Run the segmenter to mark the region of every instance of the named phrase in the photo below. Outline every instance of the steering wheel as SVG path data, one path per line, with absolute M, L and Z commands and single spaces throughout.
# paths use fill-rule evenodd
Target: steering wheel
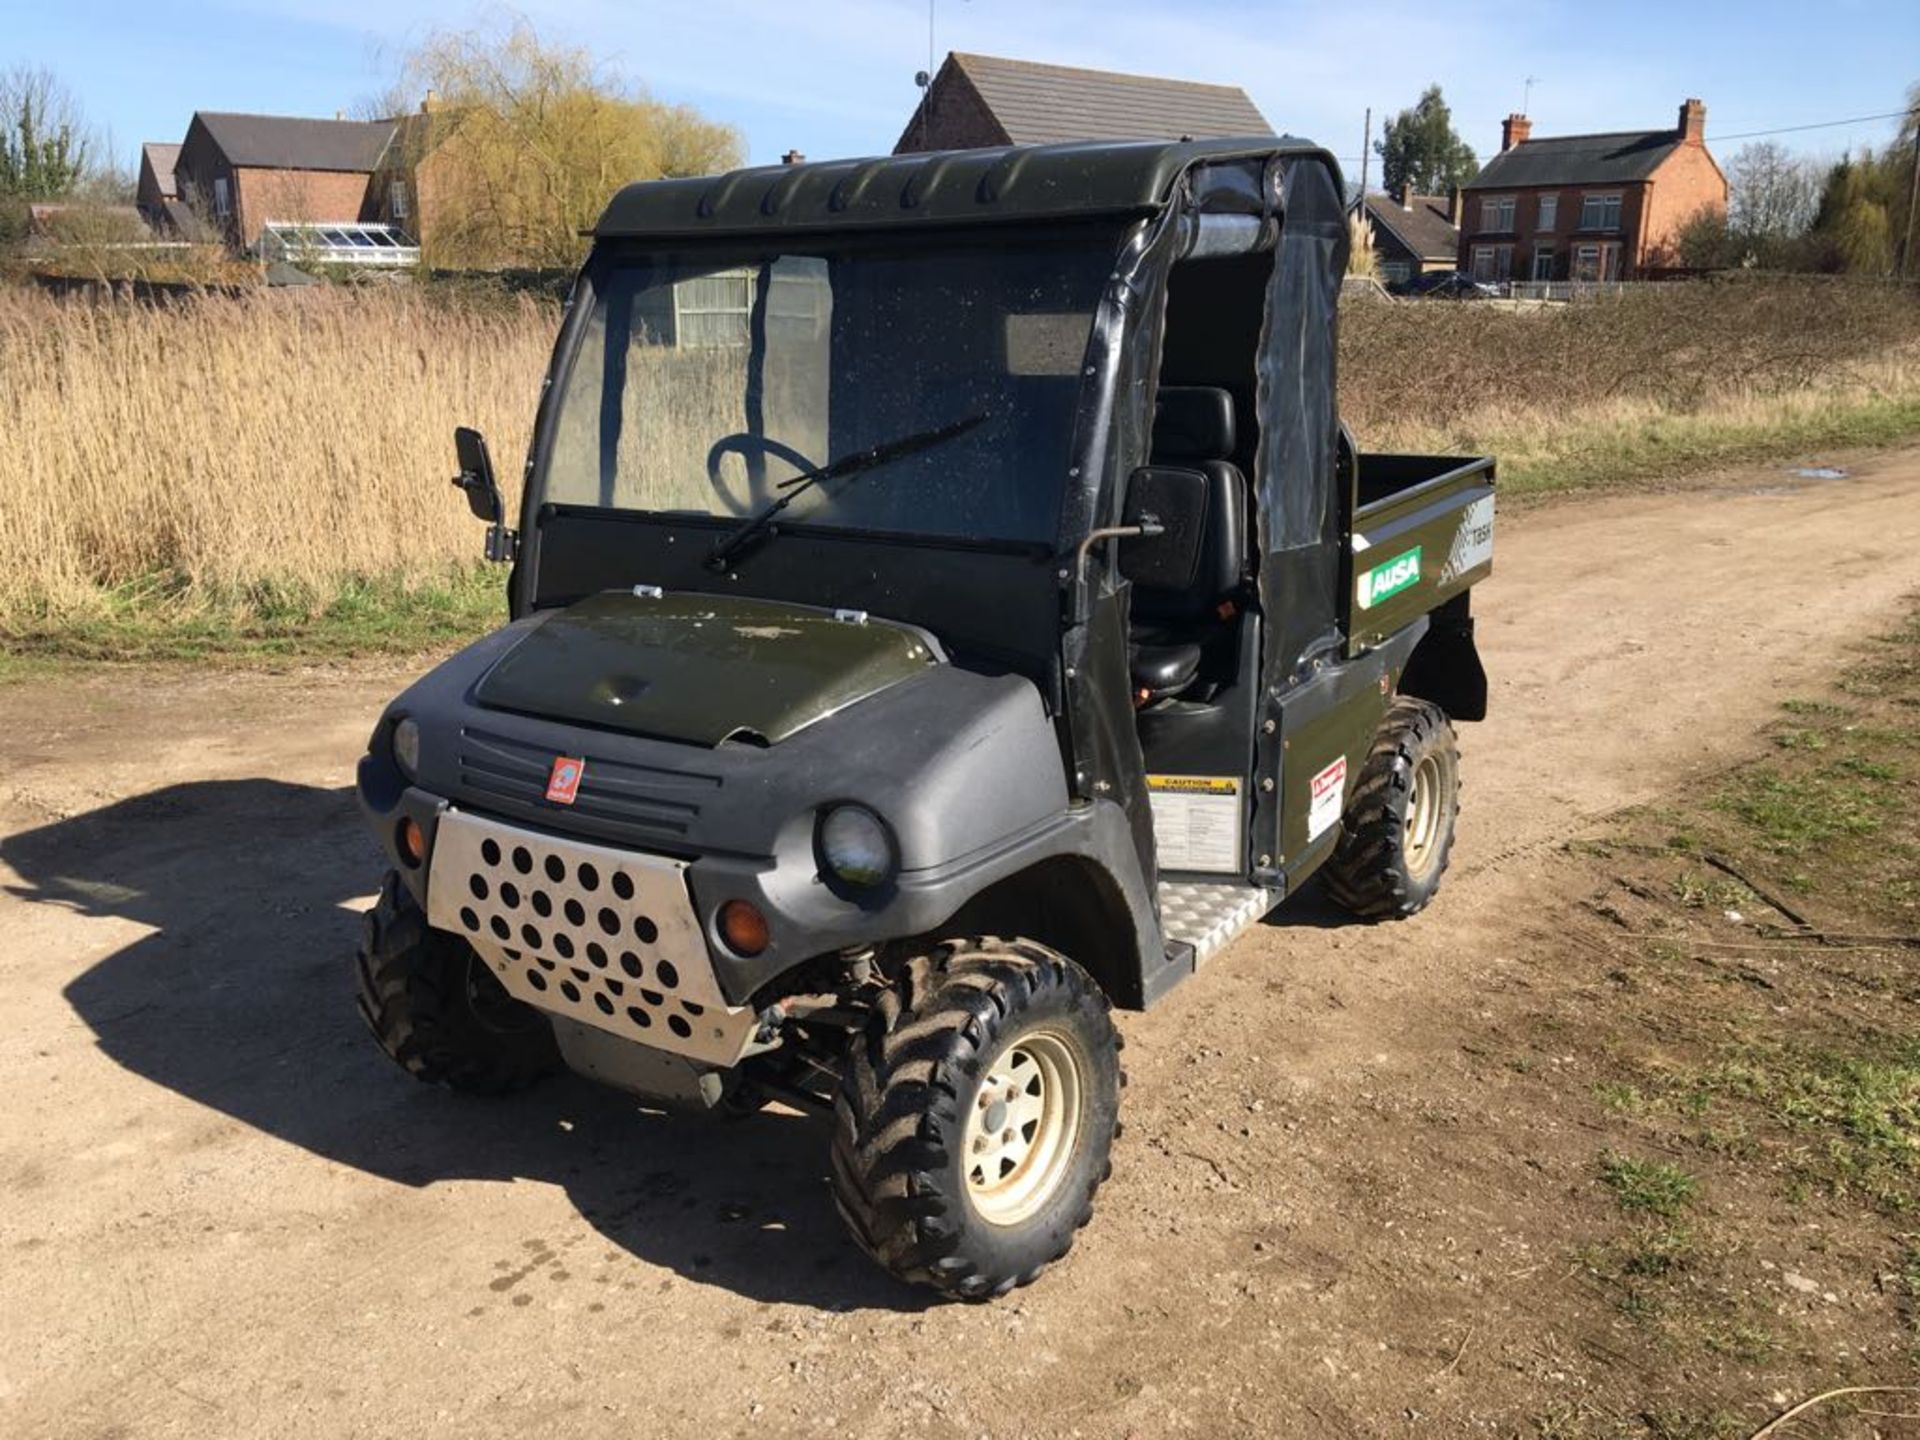
M 714 442 L 707 455 L 706 465 L 709 482 L 715 493 L 733 514 L 743 516 L 762 507 L 774 496 L 774 486 L 765 478 L 764 465 L 759 466 L 757 477 L 753 461 L 771 457 L 784 461 L 798 474 L 819 468 L 815 462 L 792 447 L 767 437 L 746 432 L 735 432 Z M 728 490 L 721 472 L 721 461 L 728 453 L 737 453 L 747 460 L 752 490 L 758 492 L 737 500 Z

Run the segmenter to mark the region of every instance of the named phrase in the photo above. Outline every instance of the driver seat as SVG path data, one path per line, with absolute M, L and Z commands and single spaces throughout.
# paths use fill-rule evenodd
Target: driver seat
M 1157 400 L 1150 459 L 1153 490 L 1170 533 L 1197 530 L 1193 564 L 1185 573 L 1168 574 L 1162 565 L 1146 564 L 1128 576 L 1133 580 L 1130 668 L 1137 699 L 1143 704 L 1176 696 L 1194 686 L 1207 642 L 1232 614 L 1231 603 L 1244 587 L 1247 546 L 1247 483 L 1233 460 L 1237 438 L 1232 395 L 1221 387 L 1161 387 Z

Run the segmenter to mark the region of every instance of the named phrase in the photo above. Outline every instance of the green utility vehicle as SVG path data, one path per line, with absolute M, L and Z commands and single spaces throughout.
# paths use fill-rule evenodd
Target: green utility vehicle
M 418 1078 L 480 1093 L 512 1090 L 562 1066 L 658 1104 L 746 1111 L 774 1101 L 830 1112 L 832 1192 L 858 1244 L 895 1275 L 968 1299 L 1003 1294 L 1066 1253 L 1108 1171 L 1122 1084 L 1110 1007 L 1145 1009 L 1320 871 L 1334 899 L 1368 921 L 1410 916 L 1431 898 L 1447 862 L 1458 803 L 1453 721 L 1482 718 L 1487 692 L 1469 617 L 1469 587 L 1490 573 L 1494 501 L 1492 461 L 1358 454 L 1335 414 L 1335 313 L 1347 248 L 1339 170 L 1318 147 L 1269 138 L 981 150 L 805 165 L 631 185 L 612 200 L 571 298 L 539 412 L 514 529 L 479 435 L 460 431 L 461 485 L 510 575 L 511 623 L 430 672 L 389 706 L 359 767 L 359 799 L 391 867 L 358 958 L 361 1009 L 386 1052 Z

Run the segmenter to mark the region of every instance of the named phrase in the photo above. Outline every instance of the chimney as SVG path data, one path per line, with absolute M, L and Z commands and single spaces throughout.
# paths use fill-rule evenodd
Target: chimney
M 1410 179 L 1402 184 L 1399 200 L 1403 209 L 1410 212 L 1413 208 L 1414 189 Z
M 805 163 L 806 158 L 804 154 L 796 149 L 790 149 L 781 156 L 781 163 L 786 166 L 793 166 Z
M 429 88 L 425 93 L 420 104 L 420 110 L 422 114 L 430 113 L 439 108 L 440 100 L 437 90 Z
M 1464 191 L 1460 185 L 1454 184 L 1449 189 L 1449 221 L 1456 230 L 1462 226 L 1464 216 Z
M 1510 114 L 1502 124 L 1502 134 L 1501 153 L 1504 153 L 1518 145 L 1524 143 L 1530 138 L 1531 120 L 1523 114 L 1516 112 Z
M 1678 133 L 1683 143 L 1694 145 L 1704 145 L 1704 133 L 1706 108 L 1699 98 L 1687 98 L 1679 108 Z
M 347 115 L 344 110 L 337 109 L 334 118 L 337 122 L 346 121 Z

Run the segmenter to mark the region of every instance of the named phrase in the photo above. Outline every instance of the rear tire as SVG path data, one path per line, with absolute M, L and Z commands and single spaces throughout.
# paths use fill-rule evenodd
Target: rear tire
M 1357 917 L 1372 921 L 1407 918 L 1423 909 L 1437 891 L 1449 859 L 1459 807 L 1459 763 L 1456 736 L 1445 712 L 1429 702 L 1405 696 L 1396 699 L 1384 718 L 1342 820 L 1341 838 L 1325 867 L 1329 894 Z
M 971 1301 L 988 1299 L 1030 1282 L 1070 1249 L 1076 1232 L 1090 1220 L 1095 1192 L 1109 1174 L 1122 1077 L 1107 999 L 1086 972 L 1062 955 L 1029 940 L 987 938 L 950 941 L 906 963 L 850 1048 L 837 1101 L 830 1177 L 837 1206 L 859 1246 L 901 1280 Z
M 475 1094 L 496 1095 L 522 1090 L 561 1066 L 550 1023 L 539 1011 L 511 997 L 473 949 L 460 937 L 430 928 L 422 911 L 394 872 L 387 873 L 376 906 L 364 916 L 362 942 L 356 960 L 359 1012 L 380 1047 L 400 1066 L 421 1081 Z

